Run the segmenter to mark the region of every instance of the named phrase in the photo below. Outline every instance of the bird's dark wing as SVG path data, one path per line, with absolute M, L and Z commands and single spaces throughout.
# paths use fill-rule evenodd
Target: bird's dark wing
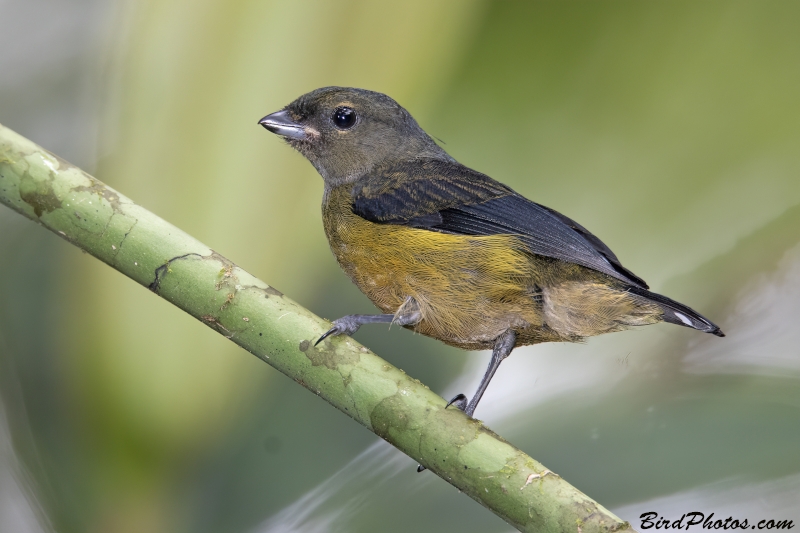
M 448 208 L 479 203 L 514 193 L 510 188 L 484 175 L 454 162 L 432 159 L 408 161 L 375 171 L 359 179 L 355 184 L 352 192 L 354 212 L 365 219 L 378 223 L 399 224 L 426 227 L 442 221 L 439 212 Z
M 615 254 L 599 239 L 579 224 L 555 211 L 524 198 L 503 184 L 455 162 L 438 160 L 416 160 L 402 163 L 389 168 L 375 171 L 357 180 L 352 192 L 354 213 L 371 222 L 404 225 L 448 233 L 470 235 L 515 234 L 531 253 L 581 265 L 604 273 L 638 287 L 648 288 L 644 281 L 621 265 Z

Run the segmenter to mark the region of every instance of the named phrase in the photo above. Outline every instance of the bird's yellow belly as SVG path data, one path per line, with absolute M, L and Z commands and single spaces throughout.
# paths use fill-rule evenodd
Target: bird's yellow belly
M 481 236 L 455 235 L 397 225 L 372 223 L 352 213 L 349 205 L 335 205 L 342 200 L 332 193 L 323 207 L 325 230 L 333 252 L 341 266 L 359 288 L 385 313 L 396 313 L 410 296 L 418 306 L 423 320 L 412 329 L 418 332 L 457 346 L 469 348 L 487 348 L 507 329 L 530 333 L 542 329 L 542 307 L 536 297 L 536 276 L 531 264 L 532 257 L 521 249 L 514 237 L 509 235 Z

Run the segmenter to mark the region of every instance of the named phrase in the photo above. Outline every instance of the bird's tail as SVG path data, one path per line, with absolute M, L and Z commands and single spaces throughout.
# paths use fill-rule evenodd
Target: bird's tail
M 629 287 L 628 292 L 640 296 L 658 304 L 663 309 L 663 320 L 670 323 L 692 328 L 715 335 L 719 337 L 724 337 L 725 335 L 718 326 L 687 306 L 656 293 L 637 287 Z

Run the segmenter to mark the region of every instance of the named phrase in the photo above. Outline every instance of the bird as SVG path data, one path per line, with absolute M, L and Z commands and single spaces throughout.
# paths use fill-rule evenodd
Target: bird
M 304 94 L 280 110 L 263 117 L 257 123 L 282 138 L 309 161 L 323 178 L 322 221 L 329 245 L 341 268 L 382 313 L 370 315 L 356 314 L 338 318 L 316 344 L 336 336 L 354 334 L 364 323 L 392 323 L 465 350 L 492 349 L 491 360 L 473 397 L 458 394 L 448 402 L 472 417 L 498 367 L 516 347 L 547 342 L 578 342 L 592 336 L 665 321 L 723 337 L 720 327 L 687 306 L 651 291 L 645 281 L 623 266 L 611 249 L 582 225 L 554 210 L 527 199 L 499 181 L 459 163 L 428 135 L 406 109 L 385 94 L 357 88 L 326 87 Z

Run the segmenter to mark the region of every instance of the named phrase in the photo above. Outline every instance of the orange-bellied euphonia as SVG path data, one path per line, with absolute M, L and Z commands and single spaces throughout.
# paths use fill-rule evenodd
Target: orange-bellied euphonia
M 317 342 L 334 335 L 353 334 L 363 323 L 395 323 L 463 349 L 493 349 L 492 359 L 478 389 L 469 402 L 461 394 L 450 400 L 471 416 L 501 361 L 517 346 L 556 341 L 578 341 L 591 336 L 664 321 L 723 337 L 720 328 L 687 306 L 649 291 L 646 283 L 622 265 L 614 253 L 587 229 L 564 215 L 529 200 L 486 175 L 461 165 L 432 140 L 405 109 L 385 94 L 353 88 L 327 87 L 305 94 L 281 110 L 263 118 L 258 123 L 282 137 L 310 161 L 324 179 L 323 222 L 330 246 L 342 269 L 384 314 L 342 316 Z

